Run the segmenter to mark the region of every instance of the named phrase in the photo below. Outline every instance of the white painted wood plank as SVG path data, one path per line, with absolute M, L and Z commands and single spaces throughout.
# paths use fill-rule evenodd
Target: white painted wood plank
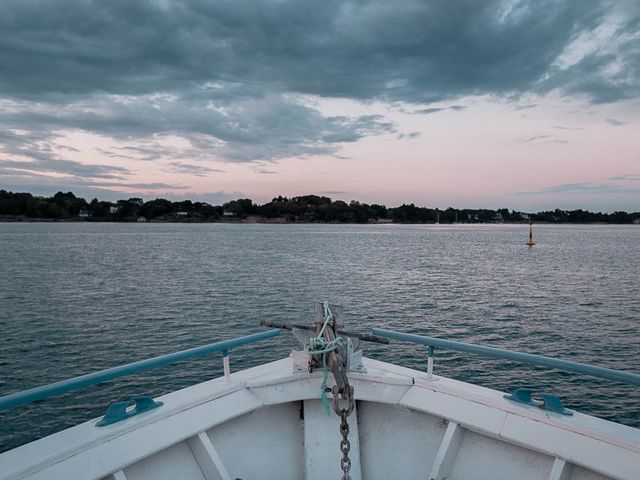
M 439 376 L 439 381 L 435 382 L 426 380 L 426 373 L 387 363 L 365 358 L 363 361 L 369 372 L 383 371 L 389 374 L 404 375 L 414 379 L 415 386 L 481 404 L 494 409 L 533 419 L 536 421 L 553 425 L 615 445 L 634 450 L 640 453 L 640 429 L 635 428 L 611 422 L 577 412 L 571 417 L 550 413 L 533 406 L 529 406 L 508 401 L 503 398 L 504 393 L 487 388 Z
M 242 390 L 190 409 L 160 421 L 132 431 L 49 466 L 25 478 L 33 480 L 71 479 L 81 471 L 83 480 L 101 479 L 106 471 L 110 471 L 130 465 L 188 438 L 200 431 L 261 407 L 262 403 L 247 390 Z
M 187 442 L 206 479 L 207 480 L 232 480 L 226 469 L 219 455 L 207 434 L 202 432 L 197 435 L 188 439 Z
M 535 480 L 547 480 L 554 458 L 510 443 L 468 430 L 466 430 L 456 458 L 453 464 L 449 478 L 459 480 L 478 480 L 482 479 L 501 480 L 514 480 L 518 479 Z
M 637 451 L 610 444 L 581 434 L 565 430 L 560 427 L 546 424 L 531 419 L 509 414 L 499 435 L 502 439 L 529 449 L 565 459 L 569 463 L 580 466 L 606 476 L 626 480 L 638 480 L 638 472 L 640 472 L 640 456 Z
M 171 446 L 128 466 L 124 470 L 128 480 L 206 480 L 203 473 L 187 443 L 183 441 Z M 85 480 L 84 471 L 79 474 L 74 475 L 70 478 L 81 480 Z
M 294 401 L 318 399 L 321 391 L 322 375 L 312 377 L 298 378 L 276 384 L 248 384 L 247 386 L 266 406 Z M 398 382 L 390 384 L 378 379 L 373 380 L 354 378 L 350 378 L 350 383 L 354 386 L 356 399 L 373 401 L 378 403 L 397 404 L 411 386 L 410 380 L 400 384 Z
M 454 422 L 449 422 L 448 426 L 433 464 L 429 477 L 430 480 L 443 480 L 449 476 L 464 435 L 464 429 Z
M 447 428 L 447 424 L 440 418 L 398 406 L 374 402 L 362 402 L 358 403 L 358 420 L 360 455 L 363 479 L 372 480 L 387 480 L 391 479 L 414 480 L 425 480 L 430 467 L 433 463 Z
M 318 400 L 304 401 L 304 443 L 306 474 L 306 480 L 323 480 L 342 477 L 340 442 L 342 438 L 339 430 L 340 418 L 331 410 L 328 415 Z M 357 407 L 348 418 L 350 432 L 348 438 L 350 443 L 351 475 L 352 480 L 362 480 L 360 457 L 359 438 L 357 415 Z
M 569 480 L 571 472 L 571 464 L 560 458 L 555 458 L 548 480 Z
M 127 480 L 127 479 L 123 471 L 121 470 L 119 470 L 110 475 L 106 480 Z
M 219 425 L 206 432 L 211 440 L 231 477 L 247 480 L 278 479 L 304 479 L 304 442 L 303 421 L 301 417 L 302 404 L 298 401 L 283 404 L 264 407 Z
M 406 394 L 399 403 L 400 405 L 450 420 L 467 427 L 468 426 L 479 432 L 491 435 L 497 438 L 506 417 L 506 412 L 475 402 L 449 394 L 414 386 Z
M 225 397 L 245 388 L 246 382 L 253 379 L 264 381 L 280 379 L 281 381 L 290 377 L 291 361 L 287 358 L 234 373 L 229 383 L 222 377 L 198 384 L 157 398 L 165 404 L 161 407 L 106 427 L 96 428 L 97 418 L 14 449 L 0 454 L 0 479 L 13 480 L 26 477 L 57 463 L 133 431 L 163 420 L 173 415 L 208 402 Z M 105 469 L 98 479 L 121 467 L 116 464 L 113 468 Z M 208 426 L 203 424 L 189 435 L 190 436 Z

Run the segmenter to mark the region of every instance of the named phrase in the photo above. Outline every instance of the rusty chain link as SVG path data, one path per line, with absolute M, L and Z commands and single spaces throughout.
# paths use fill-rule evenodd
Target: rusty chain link
M 341 419 L 340 428 L 340 432 L 342 436 L 342 439 L 340 443 L 340 449 L 342 453 L 341 466 L 342 472 L 343 470 L 342 480 L 351 480 L 351 476 L 349 474 L 351 467 L 351 461 L 349 457 L 350 447 L 350 443 L 348 439 L 349 429 L 347 418 L 350 412 L 346 409 L 342 409 L 340 413 Z

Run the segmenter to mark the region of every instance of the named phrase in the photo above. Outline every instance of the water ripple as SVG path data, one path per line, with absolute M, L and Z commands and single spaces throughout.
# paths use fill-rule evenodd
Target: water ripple
M 257 326 L 262 319 L 290 322 L 311 322 L 313 301 L 327 299 L 345 306 L 349 328 L 367 330 L 374 326 L 547 355 L 629 371 L 640 372 L 640 294 L 637 274 L 640 270 L 640 229 L 633 226 L 537 226 L 537 247 L 525 249 L 527 226 L 493 225 L 418 226 L 163 224 L 0 224 L 0 368 L 0 395 L 121 364 L 260 330 Z M 0 414 L 0 452 L 102 414 L 110 402 L 142 394 L 158 395 L 221 375 L 222 365 L 218 355 L 136 375 Z M 640 427 L 637 389 L 591 378 L 439 350 L 435 369 L 441 374 L 504 391 L 523 385 L 558 393 L 569 407 L 604 418 Z M 287 335 L 259 344 L 234 350 L 232 365 L 235 370 L 284 357 L 296 343 Z M 368 356 L 425 370 L 424 348 L 396 343 L 389 346 L 364 345 Z

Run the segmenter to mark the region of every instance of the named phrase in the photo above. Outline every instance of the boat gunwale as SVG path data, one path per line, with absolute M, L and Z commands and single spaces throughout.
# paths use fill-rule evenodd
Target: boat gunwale
M 554 428 L 599 444 L 603 443 L 635 453 L 640 452 L 640 446 L 631 440 L 587 429 L 579 424 L 585 419 L 620 433 L 636 432 L 637 429 L 581 414 L 568 418 L 540 410 L 536 411 L 512 403 L 500 398 L 501 392 L 447 378 L 441 377 L 437 381 L 429 380 L 424 372 L 367 358 L 363 359 L 367 372 L 351 372 L 349 376 L 356 387 L 356 400 L 390 404 L 444 418 L 460 424 L 463 428 L 548 455 L 555 454 L 502 436 L 501 431 L 510 416 L 541 424 L 543 429 Z M 12 454 L 33 452 L 49 443 L 55 443 L 66 437 L 73 436 L 70 432 L 92 431 L 87 427 L 94 428 L 94 437 L 89 443 L 85 442 L 86 436 L 81 434 L 82 444 L 75 445 L 61 441 L 67 448 L 25 469 L 13 470 L 21 478 L 82 455 L 103 444 L 115 442 L 137 431 L 147 430 L 170 419 L 176 421 L 181 415 L 198 408 L 213 408 L 215 403 L 224 398 L 230 399 L 234 394 L 255 399 L 254 407 L 230 416 L 225 416 L 210 424 L 202 425 L 196 431 L 171 439 L 168 444 L 153 451 L 144 451 L 143 458 L 194 435 L 237 417 L 268 406 L 292 401 L 317 400 L 321 373 L 295 372 L 291 359 L 286 358 L 234 373 L 228 381 L 222 376 L 160 397 L 166 406 L 110 426 L 98 429 L 93 427 L 95 419 L 36 441 L 0 455 L 0 464 Z M 483 428 L 478 422 L 474 425 L 449 415 L 434 412 L 433 406 L 428 404 L 415 408 L 408 397 L 418 395 L 420 391 L 429 391 L 437 395 L 445 395 L 449 397 L 445 404 L 455 398 L 471 407 L 494 410 L 504 418 L 492 428 Z M 292 397 L 273 403 L 264 394 L 277 386 L 284 387 L 280 393 L 299 387 Z M 395 401 L 381 401 L 374 393 L 380 393 L 380 385 L 397 391 Z M 372 387 L 374 391 L 367 395 L 366 385 Z M 112 472 L 102 472 L 99 478 Z M 611 472 L 600 472 L 607 475 Z

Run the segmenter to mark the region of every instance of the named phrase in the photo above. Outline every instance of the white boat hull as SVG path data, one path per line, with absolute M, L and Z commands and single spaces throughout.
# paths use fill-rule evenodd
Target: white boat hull
M 323 410 L 319 400 L 322 372 L 310 373 L 296 369 L 291 357 L 196 385 L 161 397 L 164 406 L 105 427 L 96 427 L 96 419 L 0 455 L 0 479 L 107 479 L 111 480 L 216 479 L 340 479 L 339 417 Z M 640 478 L 640 430 L 577 413 L 569 417 L 506 401 L 500 392 L 449 379 L 429 380 L 425 373 L 365 358 L 366 372 L 348 374 L 355 391 L 357 408 L 349 418 L 353 480 L 422 479 L 444 480 L 491 479 L 592 480 L 609 478 L 631 480 Z

